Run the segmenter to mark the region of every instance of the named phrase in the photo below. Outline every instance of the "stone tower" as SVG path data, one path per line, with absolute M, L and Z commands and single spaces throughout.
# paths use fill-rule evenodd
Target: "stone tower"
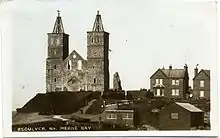
M 102 22 L 101 16 L 99 13 L 99 11 L 97 11 L 97 13 L 93 27 L 92 31 L 87 32 L 87 64 L 88 74 L 87 78 L 88 84 L 88 90 L 91 91 L 105 91 L 109 90 L 109 59 L 108 55 L 109 47 L 109 33 L 104 31 L 104 28 Z
M 69 35 L 64 33 L 64 29 L 60 15 L 59 11 L 58 10 L 58 15 L 54 26 L 53 31 L 52 33 L 48 33 L 48 53 L 46 61 L 46 91 L 48 92 L 57 91 L 61 91 L 63 87 L 63 70 L 62 63 L 65 58 L 68 57 L 69 49 L 68 42 L 69 44 Z

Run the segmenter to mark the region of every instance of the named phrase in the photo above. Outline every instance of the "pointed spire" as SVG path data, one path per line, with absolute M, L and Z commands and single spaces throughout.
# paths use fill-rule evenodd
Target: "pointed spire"
M 93 31 L 99 31 L 97 32 L 101 31 L 105 31 L 104 30 L 102 22 L 101 15 L 100 16 L 99 11 L 97 11 L 96 19 L 95 20 L 93 28 Z
M 62 22 L 62 20 L 60 16 L 60 11 L 58 10 L 57 9 L 58 15 L 54 26 L 53 33 L 64 33 L 64 28 Z

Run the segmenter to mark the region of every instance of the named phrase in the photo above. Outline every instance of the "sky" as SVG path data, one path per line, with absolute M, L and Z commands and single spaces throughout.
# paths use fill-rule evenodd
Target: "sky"
M 123 89 L 127 90 L 145 88 L 150 88 L 150 77 L 158 68 L 167 67 L 171 65 L 175 68 L 183 68 L 186 63 L 189 67 L 190 85 L 192 85 L 192 80 L 195 66 L 199 63 L 199 69 L 211 69 L 211 80 L 217 80 L 216 74 L 217 70 L 216 21 L 216 3 L 212 0 L 205 1 L 191 0 L 139 0 L 138 2 L 134 0 L 89 0 L 27 0 L 15 1 L 11 0 L 9 1 L 4 1 L 0 10 L 0 15 L 6 18 L 0 19 L 10 18 L 11 23 L 7 26 L 12 30 L 9 32 L 11 41 L 11 51 L 12 97 L 13 101 L 12 108 L 15 109 L 22 106 L 39 92 L 45 93 L 45 69 L 47 54 L 47 33 L 51 33 L 54 25 L 57 14 L 57 10 L 60 10 L 62 19 L 64 25 L 65 33 L 69 34 L 69 47 L 70 51 L 75 50 L 86 59 L 87 48 L 86 43 L 86 32 L 92 30 L 93 25 L 97 11 L 101 14 L 105 31 L 110 32 L 110 37 L 109 46 L 112 51 L 109 56 L 110 64 L 110 87 L 112 87 L 112 78 L 114 73 L 118 71 L 121 80 Z M 215 82 L 211 82 L 212 90 L 217 90 L 217 85 L 215 88 Z M 2 40 L 4 40 L 4 31 Z

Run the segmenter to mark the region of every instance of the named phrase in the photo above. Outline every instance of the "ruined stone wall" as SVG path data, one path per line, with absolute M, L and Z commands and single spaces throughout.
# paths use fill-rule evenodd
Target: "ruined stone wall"
M 86 64 L 87 66 L 87 61 L 82 58 L 76 51 L 73 51 L 63 63 L 65 77 L 64 75 L 64 87 L 66 87 L 68 91 L 74 91 L 87 90 L 87 71 Z

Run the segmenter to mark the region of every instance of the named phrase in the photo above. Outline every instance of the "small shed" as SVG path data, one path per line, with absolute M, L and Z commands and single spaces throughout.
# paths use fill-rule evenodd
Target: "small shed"
M 176 102 L 165 106 L 161 111 L 160 109 L 159 118 L 159 126 L 160 130 L 189 130 L 196 127 L 197 128 L 204 125 L 204 112 L 200 109 L 189 103 L 182 103 Z

